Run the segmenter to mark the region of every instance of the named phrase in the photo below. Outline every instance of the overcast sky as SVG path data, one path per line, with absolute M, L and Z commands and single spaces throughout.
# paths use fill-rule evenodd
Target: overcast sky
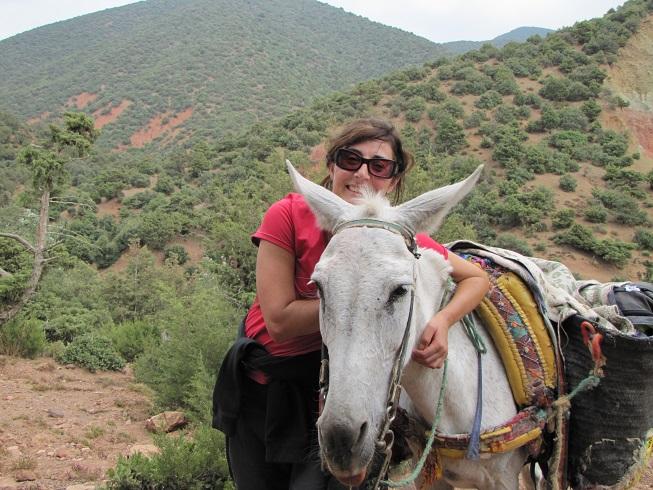
M 436 42 L 463 40 L 487 40 L 521 26 L 534 26 L 555 29 L 572 24 L 577 21 L 602 16 L 608 9 L 623 4 L 625 0 L 400 0 L 328 0 L 327 3 L 387 25 L 391 25 L 416 34 Z M 85 14 L 134 2 L 134 0 L 0 0 L 0 40 L 33 28 Z

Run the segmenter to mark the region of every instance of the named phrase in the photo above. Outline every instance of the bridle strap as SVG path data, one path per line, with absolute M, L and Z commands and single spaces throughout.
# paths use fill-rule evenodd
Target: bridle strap
M 372 218 L 363 218 L 361 219 L 347 221 L 340 223 L 334 228 L 332 234 L 334 235 L 343 230 L 348 228 L 363 227 L 383 229 L 402 236 L 409 251 L 417 258 L 421 256 L 417 249 L 417 244 L 415 240 L 415 232 L 405 225 L 385 221 Z

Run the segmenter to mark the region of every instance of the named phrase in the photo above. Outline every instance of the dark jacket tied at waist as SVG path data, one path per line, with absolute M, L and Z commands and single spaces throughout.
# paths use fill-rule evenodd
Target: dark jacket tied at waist
M 310 448 L 316 445 L 316 434 L 315 423 L 317 416 L 317 408 L 320 356 L 319 351 L 292 357 L 270 356 L 261 344 L 249 338 L 239 338 L 228 351 L 220 368 L 213 394 L 213 417 L 212 426 L 229 436 L 234 434 L 245 390 L 251 381 L 248 376 L 247 372 L 259 370 L 268 376 L 265 428 L 266 458 L 268 462 L 298 462 L 305 461 Z

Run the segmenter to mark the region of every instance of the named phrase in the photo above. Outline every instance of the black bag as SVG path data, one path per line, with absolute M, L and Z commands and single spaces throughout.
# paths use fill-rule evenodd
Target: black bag
M 653 337 L 641 334 L 628 335 L 616 330 L 594 325 L 597 332 L 602 335 L 601 350 L 606 362 L 603 368 L 604 376 L 596 388 L 579 393 L 571 402 L 568 457 L 568 472 L 570 485 L 575 489 L 621 486 L 627 487 L 645 467 L 653 436 Z M 592 370 L 594 363 L 581 333 L 581 324 L 587 320 L 575 314 L 562 324 L 566 336 L 560 340 L 565 359 L 565 374 L 569 392 L 573 390 Z M 616 301 L 624 305 L 633 297 L 633 291 L 617 292 Z
M 629 319 L 633 324 L 637 330 L 649 336 L 653 335 L 653 284 L 644 282 L 639 282 L 635 283 L 628 283 L 621 286 L 614 286 L 612 290 L 608 295 L 608 301 L 618 307 L 621 315 Z

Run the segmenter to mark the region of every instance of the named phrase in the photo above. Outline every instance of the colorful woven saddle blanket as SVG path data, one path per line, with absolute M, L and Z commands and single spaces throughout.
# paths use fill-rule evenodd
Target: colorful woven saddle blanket
M 476 312 L 490 334 L 503 361 L 516 404 L 520 409 L 533 406 L 545 408 L 550 406 L 554 399 L 557 379 L 555 355 L 553 344 L 533 295 L 529 288 L 517 274 L 487 258 L 464 253 L 461 257 L 477 265 L 488 273 L 491 285 L 490 290 L 477 309 Z

